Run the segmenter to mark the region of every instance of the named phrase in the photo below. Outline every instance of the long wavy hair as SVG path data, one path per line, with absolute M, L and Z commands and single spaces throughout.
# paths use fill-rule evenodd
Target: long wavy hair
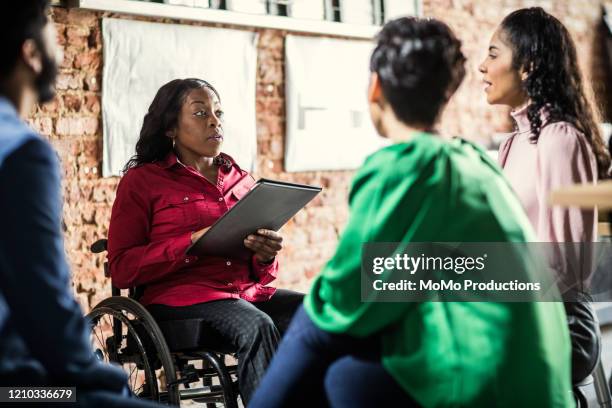
M 123 170 L 123 174 L 131 168 L 145 164 L 163 160 L 172 149 L 173 145 L 171 138 L 167 136 L 167 132 L 177 126 L 177 121 L 186 96 L 191 90 L 201 88 L 210 88 L 220 100 L 217 90 L 208 82 L 200 79 L 192 78 L 185 79 L 175 79 L 162 86 L 157 92 L 143 119 L 143 123 L 136 146 L 136 154 L 130 158 Z
M 513 51 L 513 67 L 518 70 L 522 69 L 527 73 L 527 77 L 523 82 L 523 87 L 531 102 L 527 109 L 527 114 L 531 128 L 533 142 L 537 143 L 541 129 L 545 124 L 563 121 L 570 123 L 584 134 L 596 157 L 599 178 L 608 178 L 610 163 L 610 156 L 604 144 L 601 133 L 596 121 L 597 111 L 590 102 L 586 94 L 584 82 L 578 65 L 576 47 L 566 27 L 557 19 L 539 7 L 534 7 L 517 10 L 505 17 L 500 26 L 503 38 Z M 549 118 L 543 125 L 540 114 L 544 107 Z

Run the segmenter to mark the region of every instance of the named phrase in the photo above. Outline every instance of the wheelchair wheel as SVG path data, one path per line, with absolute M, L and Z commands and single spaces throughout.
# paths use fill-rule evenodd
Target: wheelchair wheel
M 119 365 L 128 375 L 128 383 L 133 393 L 138 397 L 177 406 L 181 405 L 174 363 L 166 342 L 157 324 L 147 310 L 140 304 L 132 299 L 121 296 L 114 296 L 99 303 L 86 317 L 90 323 L 91 331 L 91 339 L 94 351 L 100 360 L 113 364 Z

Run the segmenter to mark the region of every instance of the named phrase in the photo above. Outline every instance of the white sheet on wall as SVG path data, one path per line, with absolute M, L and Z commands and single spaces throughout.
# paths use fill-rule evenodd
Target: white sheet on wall
M 367 103 L 367 89 L 369 78 L 369 59 L 373 46 L 372 42 L 344 40 L 287 35 L 285 40 L 286 76 L 286 107 L 287 117 L 285 167 L 288 171 L 304 171 L 354 169 L 361 165 L 366 156 L 383 146 L 387 142 L 378 135 L 371 123 Z
M 103 23 L 104 61 L 102 94 L 103 124 L 103 177 L 119 175 L 124 165 L 134 153 L 143 118 L 158 89 L 172 79 L 194 77 L 207 80 L 218 90 L 225 115 L 223 151 L 231 155 L 246 170 L 253 170 L 255 163 L 256 145 L 255 90 L 257 53 L 257 34 L 249 31 L 144 22 L 121 19 L 104 18 Z
M 398 17 L 409 16 L 414 16 L 418 15 L 421 8 L 420 3 L 421 5 L 422 0 L 384 0 L 384 4 L 385 20 L 388 21 L 394 19 Z

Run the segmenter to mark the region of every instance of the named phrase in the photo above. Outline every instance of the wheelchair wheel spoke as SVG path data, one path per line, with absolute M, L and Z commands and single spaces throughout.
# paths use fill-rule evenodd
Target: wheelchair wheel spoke
M 134 390 L 136 383 L 136 377 L 138 377 L 133 374 L 136 372 L 137 372 L 137 367 L 134 363 L 134 365 L 130 371 L 130 372 L 129 376 L 131 385 L 131 389 Z
M 174 405 L 180 405 L 180 395 L 176 383 L 176 374 L 173 359 L 164 341 L 163 336 L 155 322 L 144 307 L 131 299 L 115 296 L 99 303 L 88 315 L 88 319 L 92 322 L 90 336 L 94 348 L 100 359 L 104 358 L 113 363 L 117 363 L 128 376 L 128 385 L 134 394 L 146 399 L 168 403 Z M 163 377 L 167 375 L 173 385 L 168 387 Z M 160 394 L 161 388 L 166 390 Z
M 98 344 L 94 346 L 94 350 L 102 354 L 103 361 L 109 362 L 110 360 L 106 347 L 104 340 L 103 342 L 104 336 L 101 326 L 99 324 L 96 324 L 92 331 L 92 332 L 95 337 Z M 98 323 L 101 321 L 98 319 Z
M 138 395 L 142 393 L 144 391 L 145 383 L 143 382 L 138 388 L 133 390 L 134 394 Z

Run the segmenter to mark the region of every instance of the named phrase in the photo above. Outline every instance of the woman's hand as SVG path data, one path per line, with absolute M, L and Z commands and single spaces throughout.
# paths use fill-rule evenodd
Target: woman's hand
M 282 248 L 282 243 L 283 239 L 281 235 L 271 230 L 261 229 L 255 234 L 249 235 L 244 241 L 244 245 L 255 253 L 255 257 L 259 262 L 266 263 L 273 261 L 277 254 Z

